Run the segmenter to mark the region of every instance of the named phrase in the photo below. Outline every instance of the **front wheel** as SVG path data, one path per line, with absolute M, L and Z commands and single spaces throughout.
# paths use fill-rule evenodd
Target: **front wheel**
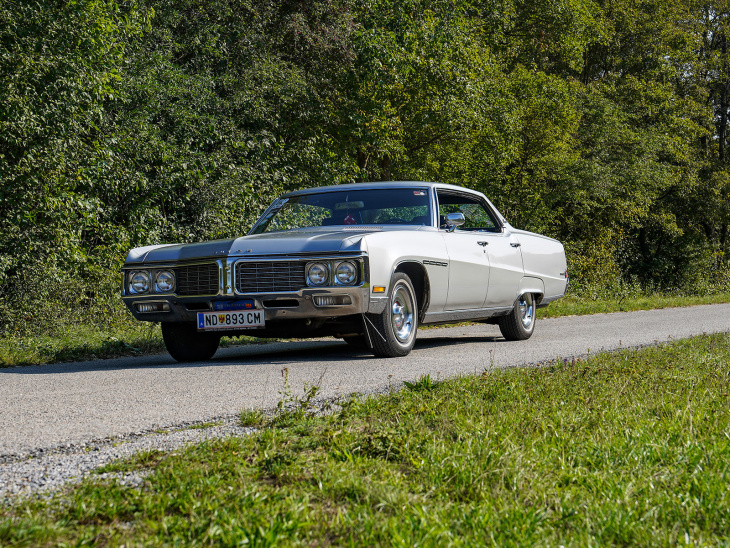
M 163 338 L 166 348 L 171 356 L 178 362 L 189 362 L 209 360 L 214 355 L 218 348 L 220 340 L 220 335 L 213 333 L 198 332 L 195 323 L 181 323 L 163 322 L 161 326 Z
M 413 285 L 409 277 L 404 273 L 399 272 L 393 276 L 388 304 L 383 312 L 379 314 L 367 314 L 375 329 L 371 329 L 370 337 L 373 353 L 379 357 L 401 357 L 409 354 L 415 343 L 418 320 L 417 302 Z
M 525 340 L 530 338 L 534 330 L 536 318 L 536 308 L 533 294 L 527 293 L 522 295 L 515 301 L 513 309 L 508 315 L 499 317 L 497 320 L 500 330 L 505 339 L 511 341 Z

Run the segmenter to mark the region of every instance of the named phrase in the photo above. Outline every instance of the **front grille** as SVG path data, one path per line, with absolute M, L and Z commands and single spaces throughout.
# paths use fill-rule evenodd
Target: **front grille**
M 219 268 L 217 264 L 203 264 L 199 265 L 184 266 L 176 268 L 177 280 L 177 288 L 176 293 L 181 296 L 186 295 L 214 295 L 218 293 L 219 289 Z
M 240 293 L 257 293 L 291 291 L 297 291 L 306 286 L 305 275 L 305 263 L 301 261 L 267 261 L 263 262 L 244 261 L 236 263 L 235 274 L 235 280 L 236 290 Z

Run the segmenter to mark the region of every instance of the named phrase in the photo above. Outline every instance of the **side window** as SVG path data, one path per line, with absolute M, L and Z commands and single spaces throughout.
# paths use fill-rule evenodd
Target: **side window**
M 498 226 L 492 215 L 480 201 L 465 195 L 438 192 L 439 210 L 439 218 L 440 228 L 446 228 L 445 220 L 446 214 L 458 212 L 463 214 L 465 218 L 465 224 L 458 228 L 462 230 L 499 232 Z

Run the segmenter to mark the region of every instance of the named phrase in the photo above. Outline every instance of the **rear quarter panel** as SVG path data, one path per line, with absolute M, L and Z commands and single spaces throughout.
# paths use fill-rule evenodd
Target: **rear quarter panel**
M 540 278 L 544 285 L 544 298 L 552 298 L 564 295 L 566 288 L 565 271 L 568 269 L 563 245 L 558 241 L 548 237 L 524 231 L 515 231 L 521 246 L 524 268 L 526 277 Z

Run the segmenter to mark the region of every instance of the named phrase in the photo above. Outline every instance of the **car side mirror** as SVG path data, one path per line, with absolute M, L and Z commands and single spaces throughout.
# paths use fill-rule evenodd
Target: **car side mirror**
M 456 213 L 451 213 L 447 214 L 446 219 L 446 223 L 449 228 L 448 229 L 449 232 L 453 232 L 457 227 L 466 223 L 464 214 L 459 212 L 454 212 Z

